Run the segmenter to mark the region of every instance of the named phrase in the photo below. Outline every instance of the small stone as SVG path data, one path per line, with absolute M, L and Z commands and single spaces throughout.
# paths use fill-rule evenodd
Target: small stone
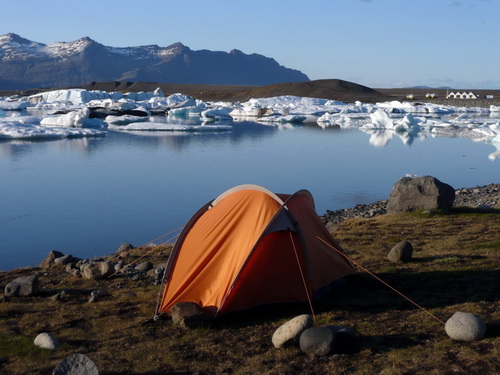
M 130 255 L 131 254 L 127 251 L 122 251 L 120 252 L 118 257 L 123 259 L 129 257 Z
M 399 262 L 407 262 L 411 260 L 413 252 L 413 247 L 411 243 L 407 241 L 401 241 L 393 247 L 387 256 L 388 260 L 394 263 Z
M 61 293 L 58 293 L 50 297 L 51 300 L 56 301 L 60 301 L 62 300 L 62 296 Z
M 51 264 L 55 262 L 53 261 L 57 258 L 64 256 L 64 254 L 60 252 L 55 250 L 51 250 L 44 260 L 40 263 L 39 267 L 42 268 L 46 268 Z
M 275 348 L 280 348 L 289 345 L 298 344 L 300 336 L 306 329 L 312 327 L 313 323 L 312 316 L 308 314 L 304 314 L 296 317 L 288 321 L 279 327 L 274 333 L 272 337 L 272 342 Z
M 34 341 L 34 345 L 40 348 L 52 350 L 55 350 L 59 345 L 59 341 L 54 337 L 48 333 L 44 332 L 45 333 L 41 333 L 36 337 Z
M 134 292 L 129 291 L 127 292 L 122 292 L 120 295 L 120 297 L 126 299 L 130 299 L 137 298 L 137 294 Z
M 100 375 L 97 367 L 93 361 L 85 355 L 78 353 L 69 356 L 57 365 L 54 369 L 52 375 Z
M 125 263 L 124 262 L 123 260 L 120 260 L 115 264 L 114 269 L 115 271 L 119 271 L 123 268 Z
M 141 272 L 146 272 L 152 269 L 153 268 L 153 264 L 152 263 L 148 261 L 144 261 L 135 267 L 135 270 Z
M 336 339 L 334 330 L 329 327 L 313 327 L 304 331 L 300 337 L 299 341 L 301 350 L 305 353 L 310 355 L 319 356 L 324 356 L 329 354 L 332 352 Z
M 127 243 L 123 243 L 117 250 L 118 251 L 114 252 L 119 254 L 125 251 L 129 251 L 134 249 L 136 248 L 132 245 Z
M 75 269 L 75 263 L 71 262 L 72 263 L 68 263 L 66 266 L 66 272 L 71 273 L 72 273 L 72 270 Z
M 449 337 L 455 340 L 469 342 L 482 340 L 484 337 L 486 329 L 486 325 L 483 319 L 473 314 L 464 312 L 456 312 L 445 322 L 445 330 Z
M 193 302 L 180 302 L 173 305 L 171 309 L 171 314 L 173 322 L 176 325 L 186 329 L 195 328 L 212 325 L 211 319 L 206 315 L 201 307 L 197 304 Z
M 54 259 L 54 263 L 60 265 L 65 265 L 67 264 L 75 261 L 75 258 L 71 255 L 65 255 L 61 257 L 59 257 Z

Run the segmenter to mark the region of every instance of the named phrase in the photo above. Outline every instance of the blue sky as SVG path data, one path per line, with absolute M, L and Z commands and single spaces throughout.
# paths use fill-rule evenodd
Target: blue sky
M 155 0 L 142 1 L 112 0 L 61 1 L 18 0 L 1 2 L 0 35 L 13 32 L 31 40 L 47 44 L 59 41 L 72 41 L 86 35 L 105 45 L 122 47 L 155 44 L 166 46 L 179 41 L 194 50 L 207 49 L 227 52 L 236 48 L 246 53 L 257 53 L 276 59 L 281 65 L 300 70 L 313 79 L 338 78 L 373 87 L 405 87 L 417 85 L 444 86 L 455 88 L 500 88 L 500 0 L 244 0 L 191 0 L 187 1 Z

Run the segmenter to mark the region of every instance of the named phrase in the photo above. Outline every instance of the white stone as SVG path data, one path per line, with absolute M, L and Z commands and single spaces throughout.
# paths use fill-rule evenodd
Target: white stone
M 274 333 L 272 337 L 272 342 L 275 348 L 280 348 L 286 345 L 291 344 L 297 344 L 302 333 L 313 325 L 313 321 L 311 315 L 307 314 L 302 315 L 298 316 L 280 326 Z
M 45 349 L 54 350 L 59 346 L 59 341 L 54 337 L 48 333 L 44 332 L 45 333 L 41 333 L 35 338 L 34 343 L 35 346 Z
M 455 312 L 452 317 L 448 319 L 445 325 L 445 330 L 449 337 L 455 340 L 468 342 L 481 340 L 484 337 L 486 329 L 486 325 L 482 318 L 470 313 L 462 312 Z

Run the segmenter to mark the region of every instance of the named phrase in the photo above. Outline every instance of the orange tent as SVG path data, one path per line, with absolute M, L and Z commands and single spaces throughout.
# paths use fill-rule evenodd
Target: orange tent
M 163 290 L 156 314 L 169 312 L 171 307 L 178 302 L 194 302 L 200 305 L 208 315 L 214 317 L 220 314 L 269 303 L 300 301 L 310 302 L 314 294 L 342 277 L 355 272 L 350 262 L 323 242 L 340 249 L 315 212 L 313 198 L 307 190 L 301 190 L 292 195 L 275 194 L 264 188 L 254 185 L 242 185 L 227 191 L 201 208 L 186 224 L 173 249 L 165 273 Z

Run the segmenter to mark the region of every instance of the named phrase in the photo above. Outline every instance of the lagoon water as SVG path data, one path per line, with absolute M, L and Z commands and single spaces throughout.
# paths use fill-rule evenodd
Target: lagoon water
M 395 182 L 407 174 L 434 176 L 456 188 L 500 182 L 500 159 L 490 160 L 487 156 L 496 151 L 495 146 L 462 138 L 428 137 L 405 144 L 396 134 L 383 146 L 374 146 L 369 142 L 371 135 L 356 129 L 322 128 L 314 124 L 295 126 L 268 126 L 246 121 L 232 123 L 234 130 L 215 132 L 110 132 L 106 137 L 41 141 L 0 140 L 0 270 L 37 265 L 52 248 L 81 258 L 111 254 L 124 242 L 139 246 L 182 226 L 198 208 L 231 187 L 242 184 L 257 184 L 279 193 L 293 193 L 300 189 L 307 189 L 314 195 L 317 213 L 321 216 L 326 211 L 387 199 Z

